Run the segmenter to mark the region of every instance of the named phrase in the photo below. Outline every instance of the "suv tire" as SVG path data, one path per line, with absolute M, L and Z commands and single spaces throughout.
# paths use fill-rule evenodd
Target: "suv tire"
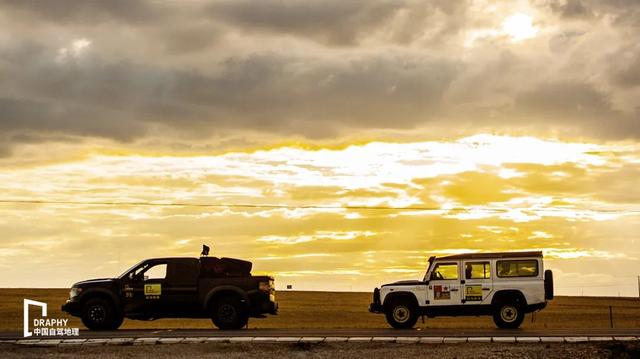
M 248 314 L 244 305 L 239 298 L 235 297 L 229 297 L 221 298 L 212 305 L 211 315 L 212 321 L 216 327 L 222 330 L 236 330 L 241 329 L 247 325 L 248 321 Z
M 393 299 L 387 307 L 385 311 L 386 320 L 393 328 L 400 329 L 409 329 L 414 327 L 418 319 L 418 309 L 414 302 L 408 298 L 399 298 L 397 299 Z
M 519 327 L 523 321 L 525 315 L 524 308 L 518 303 L 514 301 L 512 302 L 506 302 L 498 303 L 494 308 L 493 318 L 494 322 L 498 328 L 505 329 L 514 329 Z
M 122 323 L 124 318 L 116 310 L 114 306 L 110 301 L 100 298 L 94 298 L 86 301 L 82 308 L 81 318 L 84 325 L 91 330 L 116 330 Z

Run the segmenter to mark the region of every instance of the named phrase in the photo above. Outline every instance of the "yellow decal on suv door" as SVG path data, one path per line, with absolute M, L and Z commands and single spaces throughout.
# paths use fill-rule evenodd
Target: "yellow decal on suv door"
M 147 299 L 158 299 L 161 294 L 161 284 L 145 284 L 144 287 L 144 294 Z
M 466 285 L 465 288 L 465 300 L 468 301 L 482 301 L 482 286 L 480 285 Z

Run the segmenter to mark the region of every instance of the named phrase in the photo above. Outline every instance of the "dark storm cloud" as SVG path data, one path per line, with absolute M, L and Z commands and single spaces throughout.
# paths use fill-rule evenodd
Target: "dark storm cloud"
M 253 33 L 268 32 L 281 35 L 305 38 L 334 46 L 350 46 L 357 45 L 359 41 L 370 36 L 372 32 L 381 32 L 390 35 L 389 41 L 404 44 L 408 43 L 423 35 L 426 30 L 437 29 L 432 36 L 431 42 L 441 41 L 459 30 L 463 25 L 467 8 L 467 1 L 450 1 L 446 0 L 422 1 L 400 0 L 380 0 L 376 1 L 362 0 L 345 1 L 333 0 L 320 2 L 267 0 L 261 1 L 239 0 L 241 1 L 219 1 L 209 7 L 209 12 L 216 20 L 230 25 L 239 30 Z
M 545 83 L 540 85 L 531 91 L 525 92 L 516 97 L 516 110 L 520 110 L 526 113 L 532 112 L 546 116 L 555 118 L 562 117 L 567 118 L 601 117 L 606 115 L 610 115 L 611 110 L 607 95 L 594 89 L 589 84 L 565 82 L 560 82 L 556 83 Z
M 90 56 L 61 63 L 52 58 L 53 49 L 19 50 L 7 58 L 7 76 L 4 80 L 9 86 L 0 91 L 5 97 L 0 104 L 0 109 L 4 114 L 0 127 L 8 132 L 24 130 L 57 131 L 127 140 L 141 133 L 145 123 L 160 122 L 179 127 L 196 127 L 207 133 L 221 128 L 248 127 L 283 133 L 297 133 L 310 136 L 319 136 L 304 125 L 312 122 L 359 127 L 407 127 L 429 118 L 440 110 L 440 97 L 456 74 L 456 65 L 446 61 L 410 55 L 389 55 L 365 56 L 336 61 L 319 61 L 305 58 L 287 57 L 271 53 L 229 58 L 213 66 L 218 70 L 211 74 L 146 64 L 139 64 L 123 61 L 112 63 Z M 39 100 L 19 100 L 17 94 L 26 94 Z M 389 112 L 399 115 L 392 122 L 388 116 Z
M 638 138 L 640 130 L 628 100 L 638 88 L 640 70 L 635 39 L 639 33 L 631 20 L 640 8 L 634 2 L 577 0 L 542 2 L 534 26 L 544 26 L 549 17 L 554 21 L 553 30 L 516 44 L 501 32 L 500 23 L 515 10 L 511 8 L 497 15 L 477 12 L 469 2 L 433 1 L 331 1 L 322 3 L 297 1 L 146 2 L 148 1 L 0 1 L 0 137 L 4 153 L 21 139 L 48 139 L 98 137 L 131 142 L 165 129 L 202 138 L 224 131 L 259 131 L 276 136 L 300 135 L 309 138 L 336 137 L 354 130 L 405 129 L 435 123 L 463 133 L 468 125 L 489 123 L 498 129 L 534 123 L 563 127 L 578 126 L 591 135 Z M 465 48 L 465 35 L 489 28 L 498 33 Z M 604 35 L 620 33 L 602 52 Z
M 564 2 L 555 2 L 551 3 L 551 8 L 556 12 L 560 13 L 563 17 L 570 18 L 574 18 L 587 17 L 592 15 L 591 10 L 580 0 L 567 0 Z
M 360 35 L 372 30 L 391 17 L 407 3 L 403 1 L 384 0 L 380 1 L 356 0 L 351 1 L 333 0 L 321 2 L 268 0 L 262 1 L 242 0 L 238 1 L 226 1 L 218 2 L 210 7 L 211 14 L 221 21 L 231 24 L 241 29 L 254 30 L 265 30 L 297 36 L 305 36 L 335 45 L 350 45 L 355 43 Z
M 614 109 L 607 93 L 598 90 L 588 83 L 578 82 L 553 82 L 541 84 L 529 91 L 520 94 L 515 98 L 514 114 L 518 114 L 524 119 L 535 121 L 540 124 L 555 124 L 580 128 L 586 133 L 607 138 L 632 138 L 640 135 L 640 119 L 637 113 L 631 114 L 624 114 Z
M 624 88 L 632 88 L 640 86 L 640 46 L 635 44 L 629 47 L 621 49 L 615 53 L 610 58 L 610 65 L 611 63 L 610 74 L 611 78 L 614 83 Z
M 51 1 L 29 0 L 14 1 L 10 0 L 0 0 L 0 6 L 16 15 L 31 19 L 43 20 L 63 24 L 79 23 L 84 24 L 94 24 L 107 21 L 115 21 L 134 24 L 140 24 L 148 22 L 156 22 L 170 13 L 168 7 L 162 2 L 153 2 L 142 0 L 135 1 L 123 0 L 87 0 L 83 1 L 67 0 L 55 0 Z

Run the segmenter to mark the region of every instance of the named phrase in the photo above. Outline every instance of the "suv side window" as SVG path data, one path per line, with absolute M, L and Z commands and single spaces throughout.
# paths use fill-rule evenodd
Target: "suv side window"
M 505 260 L 497 261 L 497 277 L 534 277 L 538 275 L 538 261 L 534 259 L 529 260 Z
M 490 262 L 476 262 L 472 263 L 465 263 L 465 279 L 490 279 Z
M 458 263 L 438 263 L 434 268 L 431 275 L 431 280 L 453 280 L 458 279 Z

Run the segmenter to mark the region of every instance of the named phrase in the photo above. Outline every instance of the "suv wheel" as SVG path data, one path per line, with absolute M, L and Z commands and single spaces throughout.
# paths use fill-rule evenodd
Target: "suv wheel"
M 385 311 L 385 315 L 388 323 L 394 328 L 399 329 L 406 329 L 413 328 L 417 321 L 418 317 L 418 311 L 413 301 L 404 298 L 400 298 L 392 301 Z
M 514 329 L 520 326 L 524 319 L 524 311 L 522 307 L 518 304 L 514 302 L 508 302 L 499 304 L 495 307 L 493 317 L 495 323 L 499 328 L 508 329 Z
M 248 321 L 248 315 L 242 302 L 237 298 L 234 297 L 230 298 L 223 298 L 217 301 L 212 307 L 212 320 L 215 326 L 222 330 L 234 330 L 241 329 L 247 325 Z
M 107 300 L 100 298 L 89 299 L 83 306 L 81 318 L 84 325 L 91 330 L 116 330 L 122 323 L 123 317 L 117 313 L 113 305 Z

